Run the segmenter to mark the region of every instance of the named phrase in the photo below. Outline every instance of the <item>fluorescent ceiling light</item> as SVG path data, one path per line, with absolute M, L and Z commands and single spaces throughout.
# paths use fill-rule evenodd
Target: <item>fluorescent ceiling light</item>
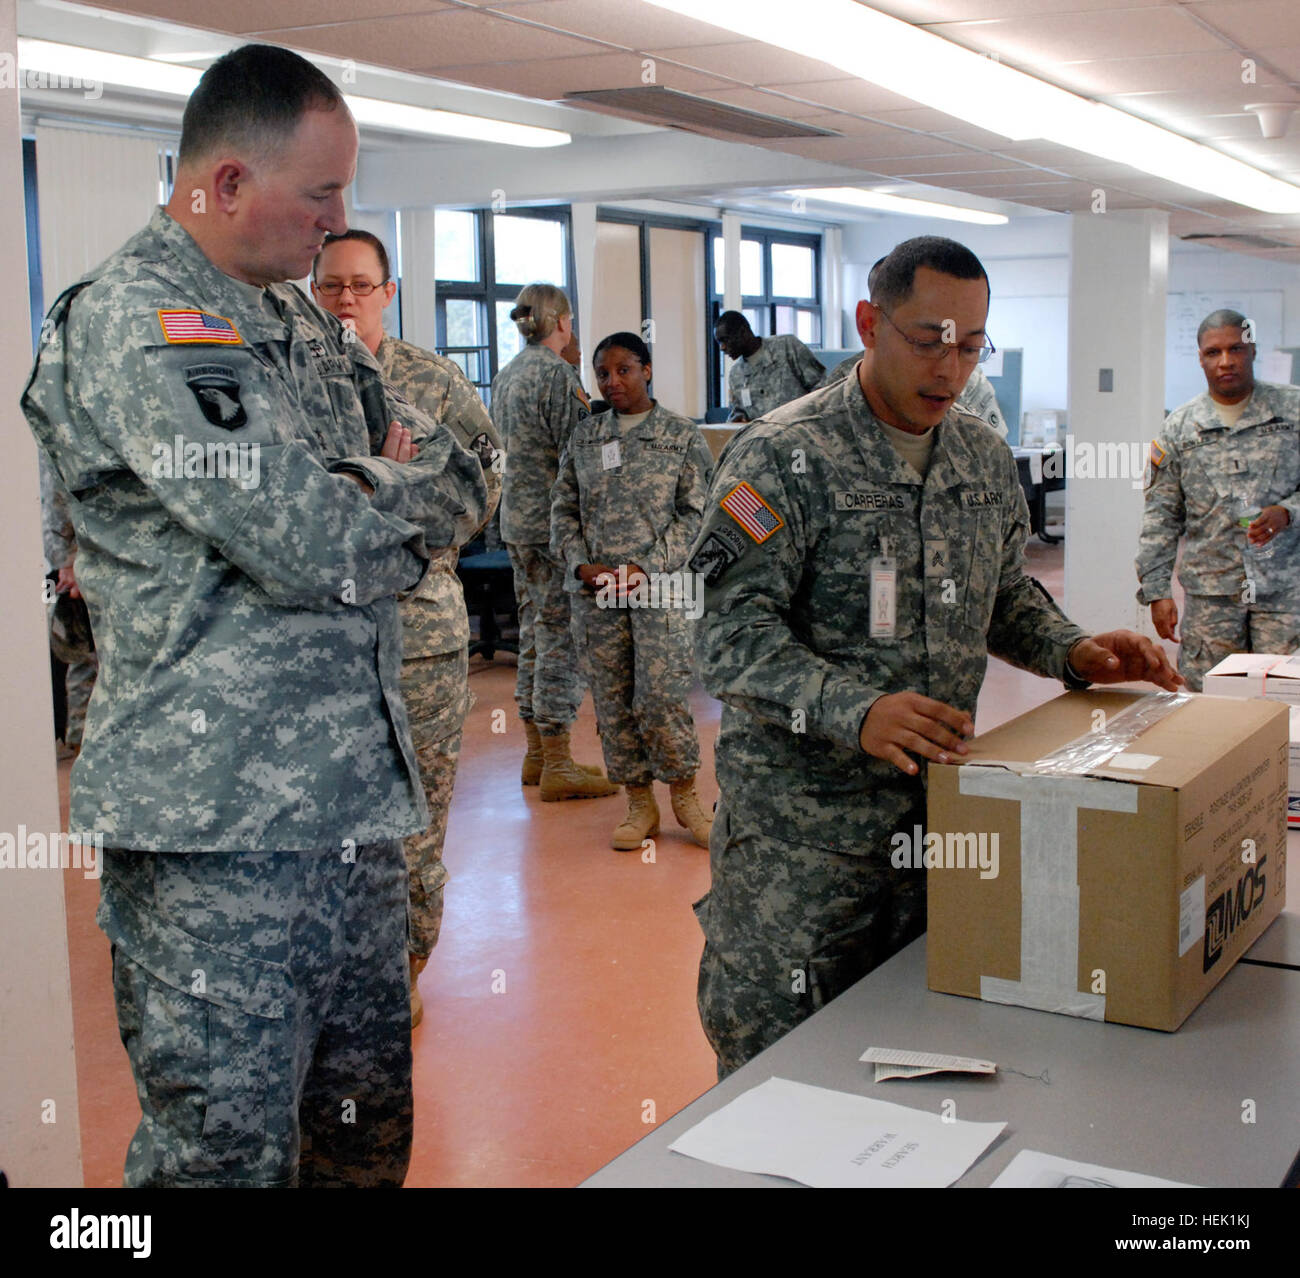
M 188 97 L 200 81 L 202 70 L 165 64 L 167 63 L 45 41 L 18 39 L 19 64 L 22 70 L 48 75 L 52 83 L 111 84 L 127 88 Z M 529 147 L 550 147 L 568 144 L 572 139 L 568 132 L 378 99 L 345 95 L 345 99 L 359 125 L 414 133 Z
M 18 64 L 22 70 L 48 75 L 54 84 L 72 79 L 99 84 L 110 83 L 130 88 L 187 97 L 198 84 L 202 72 L 192 68 L 174 66 L 151 60 L 40 40 L 18 38 Z
M 566 145 L 572 140 L 569 133 L 558 130 L 475 116 L 440 109 L 426 108 L 385 100 L 348 95 L 346 100 L 358 124 L 380 128 L 528 147 L 550 147 Z
M 1002 225 L 1010 221 L 1005 215 L 966 208 L 938 202 L 898 196 L 876 191 L 850 187 L 789 189 L 784 194 L 791 197 L 916 216 L 926 216 L 986 225 Z
M 1300 213 L 1300 187 L 1273 177 L 1248 164 L 1124 112 L 1085 99 L 852 0 L 800 0 L 797 20 L 791 20 L 789 0 L 646 0 L 652 5 L 825 63 L 964 122 L 1015 140 L 1043 139 L 1121 163 L 1208 194 L 1269 213 Z

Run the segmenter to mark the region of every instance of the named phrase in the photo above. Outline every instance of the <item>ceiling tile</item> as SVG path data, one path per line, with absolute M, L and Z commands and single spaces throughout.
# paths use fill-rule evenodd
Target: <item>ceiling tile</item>
M 1157 5 L 1143 8 L 1110 10 L 1104 16 L 1083 12 L 1044 14 L 1036 12 L 1001 21 L 941 24 L 930 29 L 960 44 L 971 44 L 986 52 L 996 52 L 1009 62 L 1029 68 L 1042 67 L 1045 63 L 1108 58 L 1119 48 L 1131 56 L 1158 56 L 1222 51 L 1222 42 L 1182 14 L 1175 5 Z
M 1108 57 L 1099 59 L 1060 61 L 1041 64 L 1040 73 L 1048 80 L 1089 96 L 1101 96 L 1162 90 L 1187 91 L 1190 86 L 1202 86 L 1212 94 L 1254 88 L 1242 83 L 1242 57 L 1232 50 L 1208 53 L 1168 55 L 1156 57 Z M 1274 84 L 1277 80 L 1260 68 L 1257 72 L 1257 84 Z
M 155 17 L 166 21 L 235 34 L 251 34 L 263 32 L 272 20 L 276 29 L 354 21 L 368 25 L 391 15 L 419 14 L 451 7 L 440 0 L 269 0 L 226 0 L 217 7 L 209 0 L 98 0 L 96 7 L 136 15 Z
M 1237 0 L 1228 2 L 1190 3 L 1189 10 L 1244 47 L 1267 55 L 1271 45 L 1294 43 L 1300 24 L 1295 0 L 1249 0 L 1248 4 Z
M 641 59 L 635 54 L 595 54 L 584 57 L 440 67 L 436 74 L 441 78 L 475 86 L 546 100 L 562 98 L 566 93 L 640 85 Z M 661 61 L 658 66 L 656 84 L 684 92 L 705 93 L 728 88 L 727 82 L 713 76 L 672 66 Z
M 650 56 L 661 56 L 680 63 L 758 86 L 843 79 L 844 72 L 825 63 L 751 40 L 744 40 L 702 47 L 680 46 L 648 49 Z
M 583 38 L 549 32 L 469 9 L 447 9 L 427 15 L 399 17 L 380 22 L 349 23 L 303 28 L 267 30 L 261 33 L 264 37 L 338 57 L 350 58 L 432 75 L 444 66 L 532 59 L 551 59 L 603 51 Z
M 639 0 L 531 0 L 515 3 L 491 3 L 493 11 L 634 50 L 679 46 L 697 47 L 712 44 L 735 43 L 736 35 L 719 27 L 660 9 Z

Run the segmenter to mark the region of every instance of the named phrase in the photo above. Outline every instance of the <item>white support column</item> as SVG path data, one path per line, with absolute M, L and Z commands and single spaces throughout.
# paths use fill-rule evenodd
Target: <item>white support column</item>
M 740 252 L 741 232 L 741 219 L 739 214 L 724 212 L 721 219 L 724 256 L 725 288 L 722 309 L 739 311 L 742 305 Z
M 404 340 L 433 351 L 436 344 L 436 312 L 435 213 L 433 208 L 409 208 L 400 210 L 400 234 L 402 270 L 401 305 L 402 331 Z
M 741 220 L 739 214 L 724 212 L 721 219 L 724 250 L 724 280 L 723 311 L 739 311 L 742 305 L 740 248 L 741 238 Z M 721 398 L 725 404 L 728 400 L 728 377 L 734 361 L 724 356 L 723 363 Z
M 1163 421 L 1166 289 L 1168 270 L 1168 215 L 1162 211 L 1144 210 L 1072 215 L 1069 321 L 1069 434 L 1066 453 L 1066 527 L 1065 560 L 1066 611 L 1078 624 L 1094 631 L 1144 626 L 1147 611 L 1136 603 L 1135 559 L 1143 509 L 1143 470 L 1150 443 Z
M 841 227 L 833 226 L 824 229 L 821 255 L 822 271 L 822 346 L 827 349 L 844 348 L 843 263 Z
M 0 1165 L 12 1186 L 79 1187 L 83 1184 L 63 871 L 0 867 L 0 1120 Z M 6 441 L 6 465 L 0 469 L 0 596 L 6 601 L 5 624 L 0 629 L 0 666 L 4 669 L 3 717 L 7 730 L 0 735 L 0 832 L 13 854 L 24 829 L 42 837 L 60 830 L 46 612 L 41 591 L 43 564 L 37 447 L 19 407 L 19 394 L 31 369 L 31 336 L 26 289 L 17 288 L 0 316 L 0 362 L 5 390 L 0 402 Z M 10 281 L 27 279 L 23 170 L 18 93 L 12 88 L 0 94 L 0 236 Z M 16 0 L 0 0 L 0 55 L 16 65 Z
M 602 335 L 591 330 L 594 311 L 597 206 L 593 203 L 572 203 L 570 208 L 575 274 L 573 304 L 576 312 L 579 336 L 583 346 L 583 357 L 578 372 L 589 392 L 587 372 L 594 347 Z

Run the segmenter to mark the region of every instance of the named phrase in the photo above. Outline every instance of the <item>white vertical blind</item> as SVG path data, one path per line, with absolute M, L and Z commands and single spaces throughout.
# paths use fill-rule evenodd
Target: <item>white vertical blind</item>
M 44 300 L 46 310 L 65 288 L 116 250 L 147 223 L 160 196 L 160 138 L 153 136 L 36 126 L 36 156 Z

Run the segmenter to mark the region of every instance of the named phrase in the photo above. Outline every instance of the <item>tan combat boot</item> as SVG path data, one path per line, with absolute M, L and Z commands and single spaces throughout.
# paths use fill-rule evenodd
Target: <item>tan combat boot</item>
M 542 738 L 533 720 L 524 720 L 527 749 L 522 766 L 521 781 L 524 786 L 539 785 L 543 769 Z
M 541 780 L 544 764 L 541 735 L 534 720 L 522 720 L 524 725 L 527 745 L 527 751 L 524 757 L 521 774 L 521 781 L 524 786 L 538 785 Z M 593 777 L 603 778 L 604 774 L 601 768 L 589 765 L 575 764 Z
M 424 1010 L 421 996 L 418 987 L 418 978 L 427 965 L 429 957 L 420 957 L 413 955 L 409 955 L 411 1025 L 413 1029 L 419 1025 L 422 1019 Z
M 594 774 L 575 762 L 571 757 L 569 732 L 565 731 L 555 735 L 541 735 L 544 764 L 540 781 L 541 799 L 547 801 L 604 797 L 617 793 L 620 787 L 610 781 L 598 772 Z
M 713 819 L 711 814 L 704 812 L 695 788 L 695 776 L 670 782 L 670 788 L 672 811 L 679 824 L 688 831 L 699 846 L 709 847 L 709 837 Z
M 640 850 L 645 839 L 658 833 L 660 814 L 654 797 L 652 785 L 638 786 L 629 785 L 627 789 L 629 804 L 628 812 L 622 823 L 615 828 L 611 840 L 611 847 L 621 851 Z

